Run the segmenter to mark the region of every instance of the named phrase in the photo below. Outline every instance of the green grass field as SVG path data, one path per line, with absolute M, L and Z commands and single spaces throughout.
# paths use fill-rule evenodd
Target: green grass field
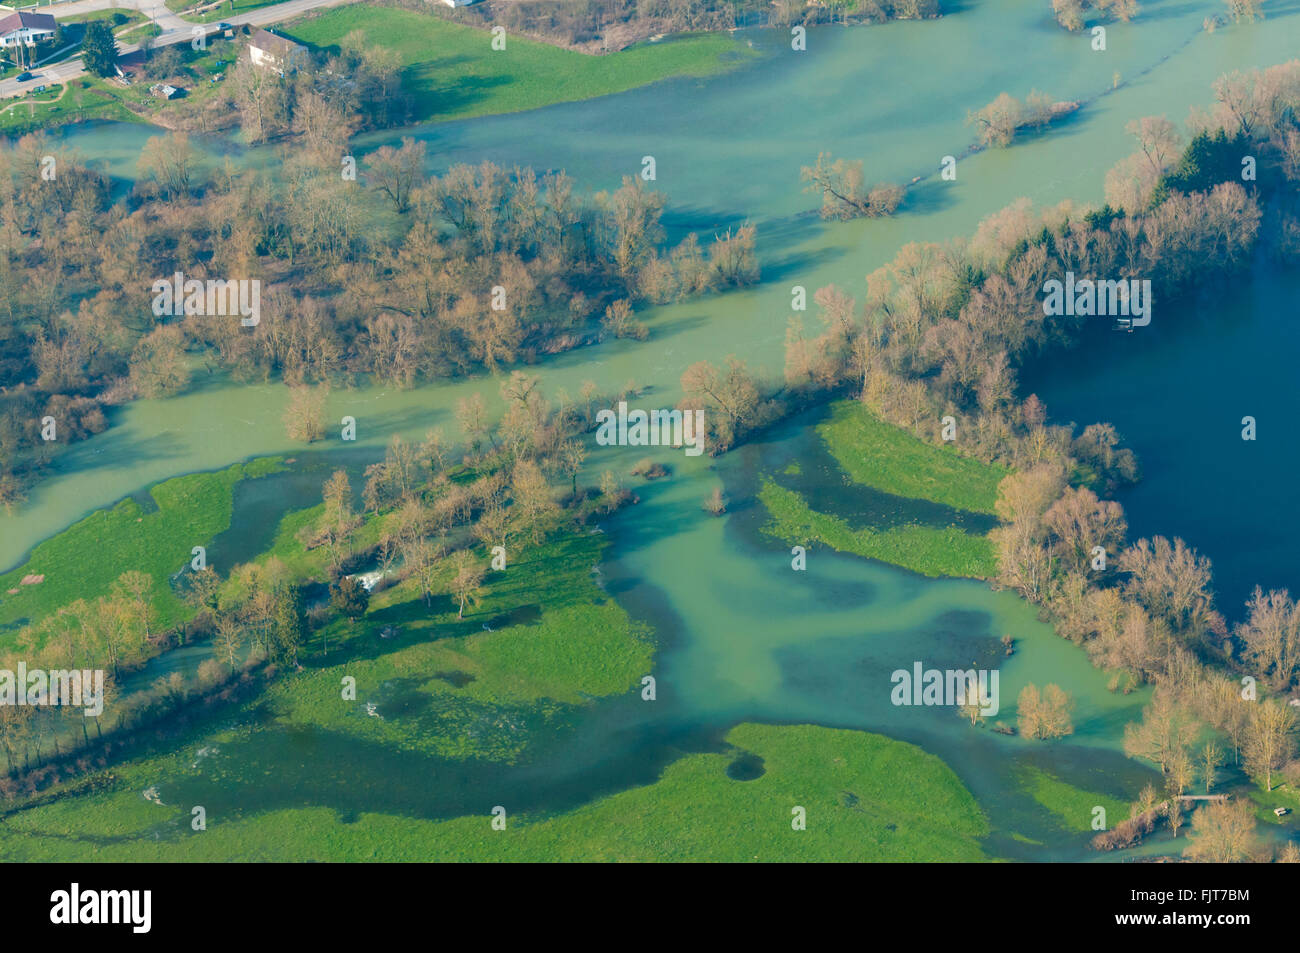
M 146 17 L 137 10 L 115 7 L 85 13 L 76 17 L 61 21 L 65 23 L 83 23 L 101 20 L 108 20 L 115 34 L 127 28 L 146 21 Z
M 1086 791 L 1067 783 L 1040 769 L 1027 765 L 1018 769 L 1016 773 L 1024 788 L 1042 807 L 1058 818 L 1066 829 L 1075 832 L 1088 832 L 1093 830 L 1094 809 L 1099 806 L 1105 809 L 1105 822 L 1108 829 L 1129 818 L 1130 805 L 1126 802 L 1109 796 Z
M 571 714 L 599 700 L 637 690 L 641 676 L 653 670 L 654 639 L 596 585 L 591 572 L 609 541 L 603 534 L 562 529 L 541 545 L 514 544 L 508 570 L 487 574 L 482 600 L 458 620 L 454 602 L 444 593 L 426 603 L 408 581 L 376 594 L 365 617 L 352 624 L 335 618 L 303 648 L 304 670 L 286 673 L 253 700 L 214 713 L 158 752 L 139 756 L 74 781 L 65 795 L 10 812 L 0 824 L 0 858 L 7 860 L 728 860 L 981 860 L 987 822 L 970 794 L 941 760 L 907 744 L 871 734 L 809 726 L 740 725 L 726 739 L 738 750 L 688 755 L 667 765 L 660 778 L 560 813 L 511 814 L 506 831 L 494 831 L 487 813 L 437 819 L 395 811 L 358 812 L 341 824 L 328 754 L 317 748 L 308 773 L 301 746 L 307 738 L 358 761 L 336 766 L 352 803 L 386 802 L 382 792 L 396 774 L 422 791 L 426 770 L 430 797 L 447 798 L 454 765 L 508 764 L 565 728 Z M 48 543 L 39 566 L 73 565 L 86 546 L 103 551 L 96 541 L 150 536 L 164 552 L 172 541 L 228 524 L 229 489 L 252 465 L 167 481 L 152 490 L 160 510 L 144 515 L 132 501 L 94 515 Z M 313 508 L 286 515 L 270 551 L 299 574 L 317 569 L 293 533 Z M 213 806 L 206 832 L 189 829 L 189 802 L 177 791 L 228 799 Z M 743 751 L 762 759 L 764 772 L 754 780 L 733 780 L 726 769 Z M 792 807 L 807 811 L 807 830 L 791 829 Z M 342 677 L 356 679 L 356 699 L 341 698 Z M 165 805 L 151 804 L 140 793 L 157 784 Z M 387 625 L 400 629 L 392 640 L 378 638 Z M 376 717 L 366 717 L 365 702 L 376 703 Z M 275 464 L 257 460 L 258 473 Z M 197 751 L 218 752 L 206 762 Z
M 85 76 L 70 81 L 65 92 L 62 84 L 49 85 L 40 95 L 30 91 L 43 84 L 37 68 L 38 78 L 27 84 L 28 91 L 25 97 L 0 103 L 0 130 L 10 135 L 20 135 L 34 130 L 82 120 L 99 120 L 129 122 L 144 122 L 143 118 L 125 106 L 126 99 L 135 92 L 111 86 L 103 79 Z M 136 96 L 147 96 L 147 89 Z
M 252 10 L 283 1 L 281 0 L 224 0 L 213 9 L 201 13 L 185 14 L 184 19 L 192 22 L 203 23 L 227 21 L 233 15 L 246 13 Z M 199 0 L 166 0 L 166 7 L 173 12 L 180 14 L 193 8 L 209 5 Z
M 857 402 L 843 401 L 833 405 L 831 418 L 818 426 L 817 430 L 840 465 L 854 481 L 895 495 L 931 501 L 974 512 L 994 514 L 998 484 L 1008 471 L 998 466 L 962 456 L 950 446 L 941 447 L 923 442 L 904 430 L 882 421 Z
M 1280 783 L 1275 778 L 1273 790 L 1267 792 L 1259 785 L 1251 785 L 1246 792 L 1253 804 L 1254 813 L 1258 820 L 1268 824 L 1293 827 L 1300 822 L 1300 790 L 1285 783 Z M 1273 813 L 1276 807 L 1284 807 L 1290 810 L 1289 814 L 1279 817 Z
M 467 607 L 464 619 L 457 618 L 457 606 L 448 594 L 433 597 L 427 605 L 410 581 L 375 594 L 366 617 L 353 624 L 338 618 L 313 636 L 306 655 L 329 663 L 277 684 L 268 695 L 287 724 L 318 727 L 439 757 L 511 761 L 529 743 L 533 728 L 550 723 L 567 709 L 630 690 L 651 669 L 654 647 L 651 637 L 593 583 L 589 567 L 598 562 L 607 540 L 602 535 L 565 533 L 540 546 L 521 547 L 506 571 L 487 574 L 481 604 Z M 413 719 L 355 718 L 355 705 L 340 704 L 338 684 L 344 674 L 357 679 L 358 697 L 383 697 L 383 686 L 398 681 L 405 686 L 402 708 L 424 713 Z M 402 634 L 387 643 L 379 642 L 379 631 L 394 625 Z M 458 673 L 459 687 L 438 673 Z M 378 644 L 385 650 L 376 656 L 371 648 Z M 517 728 L 500 729 L 502 721 Z
M 987 833 L 987 821 L 968 791 L 942 761 L 911 745 L 868 733 L 811 726 L 775 726 L 747 723 L 730 730 L 728 743 L 763 760 L 764 774 L 753 780 L 731 780 L 725 769 L 739 752 L 690 754 L 667 766 L 658 782 L 607 796 L 568 812 L 548 817 L 508 816 L 506 830 L 492 830 L 486 804 L 481 815 L 442 820 L 363 813 L 342 825 L 331 808 L 307 805 L 287 807 L 242 818 L 209 817 L 207 831 L 191 832 L 187 805 L 151 805 L 138 793 L 178 758 L 133 763 L 118 770 L 107 789 L 11 814 L 0 827 L 0 855 L 7 860 L 161 860 L 602 861 L 973 861 L 986 859 L 978 840 Z M 806 830 L 792 829 L 793 808 L 806 810 Z
M 758 497 L 772 517 L 764 532 L 789 544 L 820 542 L 836 550 L 886 562 L 932 577 L 950 576 L 986 579 L 996 575 L 996 560 L 989 537 L 972 535 L 954 527 L 940 527 L 912 524 L 884 529 L 854 528 L 836 516 L 812 510 L 800 495 L 769 480 L 764 483 Z
M 0 130 L 13 134 L 19 134 L 63 120 L 68 118 L 67 96 L 59 97 L 63 91 L 63 85 L 48 86 L 40 95 L 29 91 L 42 83 L 38 79 L 29 84 L 28 95 L 15 101 L 6 101 L 0 108 Z
M 508 37 L 505 51 L 493 51 L 490 33 L 408 10 L 357 5 L 337 8 L 284 27 L 283 32 L 320 50 L 334 47 L 351 31 L 363 30 L 368 41 L 398 54 L 403 68 L 403 83 L 416 100 L 415 121 L 434 121 L 515 112 L 616 93 L 675 76 L 705 76 L 719 73 L 754 54 L 727 34 L 691 35 L 603 56 L 592 56 L 517 37 Z
M 305 528 L 318 523 L 324 511 L 324 502 L 313 506 L 288 511 L 282 516 L 270 548 L 253 561 L 260 563 L 272 558 L 280 560 L 296 581 L 324 580 L 328 577 L 329 557 L 327 550 L 321 547 L 309 550 L 304 547 L 297 534 Z M 379 544 L 388 515 L 377 516 L 368 513 L 354 531 L 352 540 L 354 552 Z
M 0 625 L 22 619 L 36 621 L 78 598 L 93 599 L 107 593 L 115 580 L 128 569 L 142 571 L 154 578 L 159 627 L 177 624 L 189 611 L 170 589 L 167 579 L 190 561 L 192 546 L 205 545 L 230 526 L 234 487 L 240 480 L 272 473 L 279 465 L 277 458 L 263 458 L 247 464 L 237 464 L 222 471 L 186 475 L 157 484 L 148 491 L 157 509 L 148 509 L 129 497 L 111 508 L 101 509 L 36 547 L 26 563 L 0 577 Z M 21 585 L 21 581 L 27 574 L 46 577 L 38 585 Z

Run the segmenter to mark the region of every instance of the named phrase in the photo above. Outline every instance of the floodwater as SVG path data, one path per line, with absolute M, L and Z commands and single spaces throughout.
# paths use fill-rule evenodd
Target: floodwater
M 742 34 L 765 54 L 756 63 L 719 78 L 671 81 L 601 100 L 366 137 L 359 152 L 412 133 L 428 140 L 431 170 L 467 160 L 567 170 L 583 189 L 611 188 L 653 154 L 671 231 L 711 233 L 745 220 L 756 222 L 763 282 L 750 289 L 645 311 L 649 342 L 614 341 L 549 359 L 536 368 L 547 390 L 646 385 L 645 407 L 676 402 L 681 372 L 692 363 L 737 355 L 771 376 L 779 374 L 792 284 L 813 289 L 834 281 L 860 298 L 866 276 L 910 240 L 940 241 L 971 233 L 981 219 L 1023 195 L 1039 203 L 1100 200 L 1104 170 L 1133 149 L 1124 123 L 1153 113 L 1181 121 L 1223 72 L 1282 62 L 1294 53 L 1296 2 L 1270 8 L 1268 22 L 1203 34 L 1199 28 L 1221 3 L 1165 0 L 1144 4 L 1139 22 L 1110 26 L 1104 53 L 1055 27 L 1042 0 L 960 5 L 940 21 L 810 30 L 807 52 L 793 52 L 777 30 Z M 1015 784 L 1014 767 L 1030 762 L 1087 790 L 1130 799 L 1152 774 L 1119 751 L 1120 732 L 1144 699 L 1111 694 L 1082 652 L 1057 637 L 1018 598 L 974 581 L 928 580 L 894 567 L 814 549 L 806 572 L 793 572 L 788 551 L 759 532 L 764 516 L 752 497 L 758 476 L 819 453 L 804 420 L 718 461 L 669 457 L 674 477 L 638 488 L 643 501 L 610 521 L 612 548 L 602 576 L 609 591 L 660 635 L 660 699 L 651 715 L 634 695 L 596 705 L 514 767 L 440 762 L 359 750 L 355 741 L 268 725 L 234 759 L 246 784 L 178 777 L 203 804 L 245 812 L 299 804 L 443 817 L 480 809 L 487 791 L 516 794 L 516 810 L 558 810 L 655 777 L 681 751 L 715 748 L 726 726 L 746 718 L 870 729 L 922 745 L 951 765 L 991 817 L 993 854 L 1028 859 L 1085 859 L 1086 835 L 1064 835 Z M 1134 530 L 1184 534 L 1226 565 L 1255 546 L 1248 525 L 1236 536 L 1171 501 L 1194 493 L 1184 445 L 1157 425 L 1175 398 L 1205 388 L 1153 363 L 1210 370 L 1227 355 L 1219 334 L 1242 334 L 1239 354 L 1280 352 L 1259 329 L 1279 323 L 1283 296 L 1233 323 L 1222 310 L 1089 347 L 1089 358 L 1035 386 L 1058 418 L 1115 421 L 1147 464 L 1147 481 L 1124 499 Z M 177 399 L 138 402 L 114 411 L 110 431 L 66 451 L 21 514 L 4 522 L 0 565 L 14 565 L 35 544 L 84 514 L 163 478 L 265 454 L 298 452 L 279 424 L 287 392 L 277 385 L 235 386 L 214 375 Z M 969 728 L 949 710 L 890 705 L 889 673 L 917 661 L 934 668 L 1000 666 L 1004 718 L 1023 684 L 1056 682 L 1076 696 L 1075 736 L 1046 746 Z M 494 398 L 497 381 L 481 377 L 400 392 L 374 386 L 330 395 L 329 414 L 358 418 L 356 453 L 378 454 L 394 432 L 415 438 L 434 425 L 455 434 L 451 407 L 471 392 Z M 822 150 L 865 161 L 869 178 L 900 182 L 925 177 L 891 220 L 825 224 L 812 212 L 818 197 L 801 193 L 798 171 Z M 1006 150 L 971 154 L 965 116 L 1004 91 L 1023 97 L 1033 89 L 1086 104 L 1071 120 Z M 285 510 L 319 499 L 316 476 L 240 489 L 233 531 L 219 544 L 230 553 L 253 551 L 276 506 L 266 487 L 282 486 Z M 67 142 L 117 176 L 129 177 L 148 129 L 95 124 L 62 132 Z M 1249 374 L 1256 390 L 1215 410 L 1229 432 L 1246 412 L 1283 429 L 1287 415 L 1281 375 Z M 734 501 L 724 519 L 704 515 L 699 502 L 718 484 Z M 865 508 L 850 488 L 827 484 L 817 504 Z M 633 463 L 610 447 L 592 453 L 588 473 Z M 1260 521 L 1273 496 L 1250 493 L 1230 502 Z M 264 163 L 267 154 L 216 141 L 212 151 Z M 957 182 L 941 183 L 934 173 L 945 154 L 959 157 Z M 1018 642 L 1014 656 L 1003 657 L 997 640 L 1008 631 Z M 355 785 L 365 775 L 385 778 L 383 786 Z
M 1123 126 L 1134 117 L 1161 113 L 1181 122 L 1192 106 L 1209 102 L 1213 80 L 1228 70 L 1275 64 L 1295 55 L 1292 28 L 1300 2 L 1280 3 L 1266 22 L 1200 33 L 1201 19 L 1220 10 L 1219 2 L 1162 0 L 1144 5 L 1140 22 L 1110 27 L 1106 52 L 1092 52 L 1088 38 L 1059 31 L 1039 0 L 965 5 L 940 20 L 859 28 L 829 27 L 811 30 L 808 51 L 794 53 L 776 30 L 744 34 L 765 54 L 757 63 L 720 77 L 670 81 L 619 95 L 530 112 L 398 131 L 361 140 L 360 153 L 414 132 L 429 141 L 430 169 L 485 160 L 568 171 L 584 190 L 608 188 L 641 169 L 641 157 L 654 154 L 669 227 L 709 235 L 739 221 L 756 222 L 763 281 L 753 288 L 642 312 L 652 334 L 648 342 L 615 341 L 558 356 L 537 367 L 547 389 L 576 392 L 586 378 L 611 391 L 630 380 L 653 387 L 653 400 L 675 401 L 681 373 L 692 363 L 734 355 L 779 376 L 792 285 L 814 288 L 834 282 L 861 298 L 865 277 L 910 241 L 940 241 L 972 233 L 980 220 L 1023 195 L 1040 204 L 1101 200 L 1104 171 L 1134 148 Z M 68 451 L 0 538 L 0 566 L 7 566 L 75 518 L 176 473 L 218 468 L 249 456 L 294 451 L 279 422 L 288 393 L 279 385 L 233 386 L 216 377 L 176 399 L 136 402 L 113 412 L 111 430 Z M 451 411 L 457 399 L 478 391 L 495 400 L 496 382 L 481 377 L 401 392 L 375 387 L 332 394 L 328 413 L 358 417 L 360 446 L 380 447 L 393 432 L 418 437 L 431 425 L 455 432 Z M 801 192 L 798 169 L 822 151 L 865 160 L 868 177 L 900 183 L 925 174 L 896 218 L 825 224 L 812 212 L 819 198 Z M 1087 105 L 1069 121 L 1007 149 L 964 155 L 974 137 L 964 118 L 1005 90 L 1021 97 L 1034 88 Z M 64 128 L 60 135 L 83 156 L 119 176 L 131 176 L 149 128 L 103 123 Z M 212 151 L 264 164 L 271 154 L 215 140 Z M 960 156 L 957 182 L 940 182 L 936 173 L 943 155 Z
M 1026 390 L 1039 393 L 1057 418 L 1081 422 L 1109 421 L 1140 455 L 1142 480 L 1115 495 L 1127 513 L 1132 538 L 1157 535 L 1181 537 L 1212 561 L 1218 608 L 1234 621 L 1245 616 L 1244 605 L 1255 585 L 1300 592 L 1296 542 L 1300 537 L 1300 514 L 1295 505 L 1295 474 L 1300 471 L 1300 444 L 1296 432 L 1300 403 L 1294 384 L 1294 367 L 1300 351 L 1300 330 L 1294 319 L 1300 294 L 1300 274 L 1262 267 L 1199 299 L 1154 303 L 1152 324 L 1130 334 L 1094 330 L 1069 355 L 1053 354 L 1029 368 L 1022 381 Z M 1243 417 L 1255 418 L 1255 440 L 1245 440 Z

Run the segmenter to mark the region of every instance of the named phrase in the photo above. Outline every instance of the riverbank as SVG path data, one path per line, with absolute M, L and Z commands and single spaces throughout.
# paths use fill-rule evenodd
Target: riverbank
M 383 6 L 350 5 L 286 24 L 280 31 L 323 53 L 338 52 L 340 42 L 356 31 L 394 57 L 405 90 L 413 99 L 413 122 L 425 123 L 517 112 L 609 95 L 675 77 L 701 78 L 732 70 L 758 55 L 742 40 L 726 34 L 684 34 L 637 46 L 599 58 L 517 36 L 504 36 L 500 50 L 489 30 L 452 23 L 429 14 Z
M 286 22 L 277 30 L 322 53 L 337 53 L 344 38 L 359 31 L 367 42 L 391 53 L 404 90 L 412 98 L 411 122 L 430 123 L 523 111 L 604 96 L 674 78 L 704 78 L 734 69 L 757 56 L 751 45 L 728 33 L 684 33 L 644 42 L 605 56 L 594 56 L 520 36 L 508 36 L 502 49 L 486 26 L 455 24 L 432 14 L 385 6 L 351 4 Z M 239 33 L 233 41 L 214 33 L 200 51 L 183 44 L 152 51 L 151 59 L 167 53 L 176 59 L 174 70 L 147 80 L 138 75 L 132 85 L 85 75 L 58 86 L 70 91 L 66 101 L 55 104 L 26 98 L 0 117 L 0 132 L 18 134 L 93 119 L 145 122 L 165 128 L 210 132 L 236 123 L 234 94 L 224 88 L 225 75 L 238 55 Z M 151 82 L 168 82 L 185 90 L 180 98 L 168 101 L 150 95 Z M 225 4 L 189 19 L 207 23 L 234 15 Z M 237 5 L 236 14 L 272 4 L 253 0 Z M 140 16 L 135 11 L 121 11 L 128 30 Z M 102 10 L 87 19 L 108 19 L 118 10 Z
M 718 755 L 715 741 L 681 741 L 680 721 L 694 718 L 700 700 L 685 701 L 681 669 L 660 664 L 656 636 L 609 595 L 626 591 L 623 577 L 600 571 L 610 536 L 590 532 L 562 535 L 540 546 L 512 545 L 509 570 L 490 574 L 481 603 L 459 618 L 442 570 L 427 602 L 414 579 L 375 593 L 363 619 L 329 621 L 303 645 L 301 672 L 284 671 L 256 697 L 149 741 L 154 752 L 109 765 L 57 797 L 57 789 L 9 812 L 0 847 L 7 857 L 31 856 L 32 839 L 55 845 L 67 812 L 86 811 L 100 859 L 186 859 L 247 857 L 254 838 L 259 856 L 304 859 L 409 856 L 408 850 L 450 858 L 533 857 L 532 848 L 582 858 L 717 857 L 722 833 L 739 860 L 776 858 L 793 850 L 808 859 L 903 860 L 982 859 L 1018 844 L 1018 850 L 1060 850 L 1054 821 L 1016 815 L 1015 828 L 999 803 L 999 838 L 989 845 L 986 813 L 938 757 L 870 733 L 813 729 L 795 747 L 814 758 L 787 766 L 782 745 L 730 742 L 741 750 Z M 986 641 L 993 655 L 1003 655 L 994 638 L 975 640 L 938 629 L 938 643 L 879 637 L 901 622 L 877 597 L 880 633 L 843 642 L 845 649 L 873 644 L 920 657 L 968 661 L 965 651 Z M 321 551 L 305 551 L 297 530 L 321 518 L 319 505 L 283 516 L 259 564 L 274 559 L 294 574 L 319 572 Z M 888 723 L 902 732 L 931 722 L 972 752 L 1016 743 L 970 726 L 947 710 L 911 711 L 886 706 Z M 467 839 L 487 805 L 500 803 L 532 833 L 516 842 Z M 1011 627 L 1024 641 L 1020 651 L 1061 678 L 1057 665 L 1034 648 L 1062 645 L 1052 633 L 1029 639 L 1023 620 L 990 622 L 990 635 Z M 783 840 L 792 806 L 807 807 L 819 833 L 792 847 Z M 858 775 L 826 772 L 821 763 L 858 763 L 868 757 L 889 767 L 867 783 Z M 690 471 L 644 486 L 643 494 L 699 493 Z M 190 836 L 185 805 L 204 805 L 215 839 Z M 622 843 L 614 839 L 613 817 L 644 817 L 645 833 Z M 888 681 L 861 683 L 865 706 L 877 719 Z M 627 510 L 620 522 L 644 527 L 662 525 L 658 502 L 654 511 Z M 283 470 L 242 486 L 245 493 L 293 478 Z M 351 835 L 384 833 L 364 855 Z M 818 555 L 810 579 L 823 579 L 834 566 Z M 982 590 L 981 598 L 1010 605 L 1015 599 Z M 653 672 L 658 688 L 647 698 L 643 678 Z M 329 764 L 349 764 L 346 786 Z M 834 627 L 817 622 L 816 635 L 830 638 Z M 779 806 L 778 823 L 764 828 L 764 818 Z M 917 815 L 912 798 L 924 798 L 925 814 Z M 1031 756 L 1060 758 L 1051 747 Z M 723 523 L 700 515 L 710 531 Z M 728 662 L 728 679 L 744 670 Z M 731 830 L 737 816 L 749 833 Z M 700 803 L 720 810 L 700 815 Z M 747 624 L 747 643 L 759 635 Z M 820 837 L 829 826 L 839 839 Z
M 134 570 L 150 577 L 155 589 L 155 625 L 160 629 L 172 628 L 191 615 L 170 587 L 169 580 L 193 559 L 193 547 L 206 546 L 231 524 L 234 487 L 240 480 L 264 477 L 281 469 L 280 458 L 264 458 L 245 464 L 237 464 L 222 471 L 177 477 L 155 485 L 136 497 L 128 497 L 110 508 L 99 510 L 36 547 L 21 566 L 0 576 L 0 632 L 47 618 L 76 599 L 92 600 L 105 594 L 122 574 Z M 24 583 L 23 579 L 41 577 L 38 584 Z

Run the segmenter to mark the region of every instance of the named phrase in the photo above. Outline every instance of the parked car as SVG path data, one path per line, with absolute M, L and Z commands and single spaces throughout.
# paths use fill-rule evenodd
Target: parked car
M 48 88 L 44 85 L 37 85 L 32 91 L 33 93 L 38 94 L 43 92 Z
M 1289 812 L 1288 808 L 1279 806 L 1274 809 L 1274 814 L 1279 817 L 1286 816 Z
M 29 71 L 23 71 L 15 78 L 19 82 L 25 82 L 34 78 L 33 74 Z

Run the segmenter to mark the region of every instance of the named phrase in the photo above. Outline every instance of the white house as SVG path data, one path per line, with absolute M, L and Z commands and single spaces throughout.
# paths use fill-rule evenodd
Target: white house
M 0 47 L 7 48 L 21 45 L 31 47 L 52 37 L 56 28 L 55 18 L 51 15 L 14 11 L 0 14 Z
M 263 66 L 275 70 L 281 74 L 294 71 L 307 62 L 307 48 L 287 38 L 274 33 L 266 29 L 260 29 L 252 37 L 249 44 L 250 61 L 256 66 Z

